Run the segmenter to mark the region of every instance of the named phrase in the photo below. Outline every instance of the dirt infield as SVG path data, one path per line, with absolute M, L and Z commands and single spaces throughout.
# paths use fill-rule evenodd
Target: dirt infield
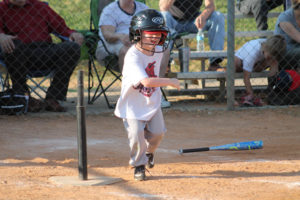
M 87 115 L 88 158 L 88 168 L 89 176 L 105 176 L 120 177 L 123 181 L 111 185 L 101 186 L 79 186 L 57 185 L 48 180 L 54 176 L 78 176 L 77 163 L 77 124 L 76 117 L 68 115 L 50 115 L 4 116 L 0 116 L 0 200 L 54 200 L 135 199 L 173 200 L 171 199 L 202 200 L 296 200 L 300 198 L 300 107 L 288 107 L 290 108 L 232 111 L 213 111 L 183 112 L 170 109 L 164 111 L 165 120 L 168 131 L 155 156 L 156 160 L 156 166 L 150 170 L 151 175 L 147 172 L 148 180 L 144 182 L 133 181 L 133 171 L 128 165 L 128 150 L 127 137 L 121 121 L 111 114 Z M 186 154 L 182 156 L 178 154 L 178 148 L 190 148 L 224 144 L 252 140 L 264 140 L 264 148 L 259 150 L 243 151 L 215 151 Z

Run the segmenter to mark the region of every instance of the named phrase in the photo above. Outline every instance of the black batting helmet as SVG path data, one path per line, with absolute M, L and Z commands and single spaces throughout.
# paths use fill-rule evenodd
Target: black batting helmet
M 129 37 L 130 41 L 135 42 L 137 42 L 141 40 L 142 35 L 142 31 L 153 31 L 162 32 L 162 34 L 159 42 L 158 45 L 163 47 L 163 52 L 168 47 L 168 43 L 166 41 L 169 30 L 165 25 L 165 21 L 161 13 L 154 9 L 148 9 L 141 11 L 134 15 L 131 21 L 130 27 L 129 30 Z

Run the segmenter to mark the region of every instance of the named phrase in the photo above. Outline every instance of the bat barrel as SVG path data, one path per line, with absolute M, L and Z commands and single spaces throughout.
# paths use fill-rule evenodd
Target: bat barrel
M 245 142 L 241 142 L 229 144 L 218 146 L 210 147 L 210 150 L 246 150 L 259 149 L 263 147 L 263 141 L 249 141 Z

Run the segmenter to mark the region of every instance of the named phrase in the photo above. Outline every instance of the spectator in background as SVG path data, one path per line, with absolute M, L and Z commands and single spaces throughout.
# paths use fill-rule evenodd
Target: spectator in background
M 292 7 L 284 12 L 281 13 L 278 18 L 275 27 L 275 34 L 280 34 L 284 36 L 286 40 L 287 44 L 287 53 L 284 60 L 283 61 L 282 65 L 286 69 L 296 69 L 300 71 L 299 69 L 300 63 L 300 0 L 292 0 Z
M 236 7 L 236 9 L 240 12 L 245 15 L 253 15 L 255 19 L 257 27 L 257 30 L 267 30 L 268 28 L 268 24 L 267 22 L 268 18 L 267 16 L 269 11 L 281 5 L 285 5 L 285 0 L 237 0 Z
M 197 33 L 199 29 L 203 29 L 204 31 L 208 31 L 208 38 L 211 51 L 212 50 L 223 50 L 224 46 L 225 29 L 224 26 L 224 16 L 220 12 L 216 11 L 214 0 L 205 0 L 204 3 L 205 8 L 200 13 L 200 8 L 204 2 L 201 0 L 160 0 L 159 5 L 161 11 L 166 21 L 166 25 L 170 28 L 171 34 L 187 32 L 192 33 Z M 219 64 L 222 60 L 222 58 L 211 58 L 210 63 L 209 70 L 215 71 L 221 68 Z
M 129 32 L 130 22 L 133 15 L 140 11 L 144 10 L 148 8 L 145 4 L 132 0 L 120 0 L 111 3 L 104 8 L 100 17 L 99 22 L 99 35 L 102 39 L 109 52 L 118 56 L 119 68 L 120 73 L 123 67 L 124 57 L 126 53 L 132 44 L 129 40 Z M 98 61 L 102 64 L 102 60 L 109 55 L 101 41 L 99 41 L 96 52 L 96 57 Z
M 137 13 L 143 10 L 148 9 L 148 6 L 140 2 L 132 0 L 118 0 L 120 1 L 113 2 L 106 6 L 103 10 L 99 20 L 99 35 L 103 40 L 109 52 L 114 54 L 118 56 L 119 71 L 122 72 L 125 54 L 131 46 L 132 44 L 129 39 L 129 30 L 131 18 Z M 101 41 L 99 41 L 96 52 L 96 57 L 99 63 L 103 65 L 103 59 L 109 54 L 106 50 Z M 163 59 L 161 63 L 161 68 L 159 76 L 164 77 L 166 72 L 169 60 L 170 55 L 170 51 L 168 48 L 164 53 Z M 161 102 L 161 107 L 166 108 L 172 105 L 164 97 Z
M 242 99 L 240 104 L 243 106 L 258 106 L 262 104 L 262 101 L 258 98 L 254 98 L 253 90 L 250 82 L 251 72 L 260 72 L 264 70 L 270 66 L 269 76 L 274 76 L 279 70 L 279 66 L 280 62 L 283 58 L 286 52 L 286 43 L 284 38 L 280 35 L 274 35 L 266 39 L 260 39 L 252 40 L 244 44 L 235 54 L 235 66 L 236 72 L 244 72 L 244 82 L 246 89 L 246 95 Z
M 68 88 L 70 77 L 80 57 L 80 46 L 83 41 L 83 36 L 67 27 L 64 20 L 45 3 L 37 0 L 3 0 L 0 4 L 0 45 L 2 50 L 2 54 L 13 84 L 13 89 L 16 93 L 29 95 L 29 91 L 26 82 L 26 74 L 31 70 L 55 69 L 55 74 L 46 95 L 45 101 L 46 111 L 63 112 L 67 110 L 58 102 L 65 100 Z M 56 44 L 52 43 L 50 32 L 55 32 L 64 36 L 69 37 L 70 41 Z M 29 111 L 35 112 L 41 110 L 44 104 L 30 96 L 29 103 Z

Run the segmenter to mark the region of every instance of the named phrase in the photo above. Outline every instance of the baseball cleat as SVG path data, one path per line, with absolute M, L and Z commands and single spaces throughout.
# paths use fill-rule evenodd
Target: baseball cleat
M 134 179 L 140 181 L 142 181 L 146 180 L 145 170 L 145 166 L 143 165 L 135 167 L 134 174 Z
M 146 153 L 146 155 L 148 158 L 148 165 L 147 163 L 148 168 L 153 168 L 155 163 L 154 162 L 154 157 L 153 153 Z

